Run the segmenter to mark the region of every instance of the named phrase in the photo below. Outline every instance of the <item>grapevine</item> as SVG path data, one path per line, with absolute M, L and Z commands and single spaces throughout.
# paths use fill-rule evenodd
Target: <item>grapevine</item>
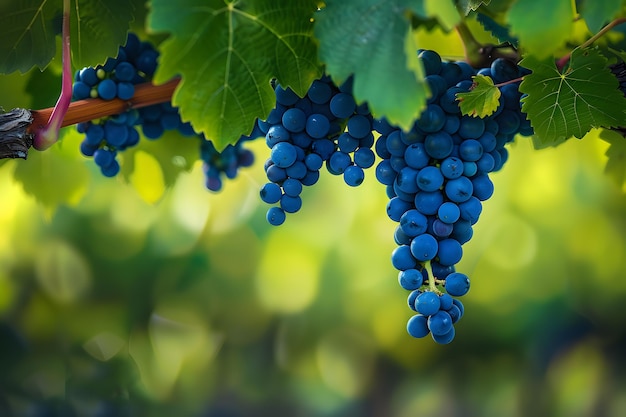
M 228 262 L 235 263 L 248 278 L 247 250 L 257 257 L 256 242 L 268 242 L 267 251 L 283 248 L 271 239 L 289 231 L 293 240 L 281 245 L 300 247 L 305 216 L 328 203 L 319 184 L 323 175 L 340 184 L 347 195 L 371 179 L 384 202 L 377 212 L 391 249 L 385 255 L 385 282 L 392 281 L 394 306 L 401 306 L 404 317 L 370 304 L 341 306 L 354 321 L 362 320 L 359 337 L 337 329 L 338 336 L 323 333 L 313 354 L 315 365 L 293 355 L 283 334 L 303 332 L 317 339 L 316 327 L 329 329 L 335 316 L 324 315 L 324 324 L 305 322 L 314 302 L 281 313 L 271 350 L 285 370 L 297 362 L 298 374 L 309 378 L 314 368 L 346 398 L 356 395 L 365 367 L 351 365 L 352 345 L 367 351 L 362 334 L 373 334 L 394 360 L 412 362 L 415 357 L 432 365 L 437 355 L 477 343 L 467 333 L 475 321 L 477 285 L 499 286 L 468 260 L 495 221 L 485 211 L 501 191 L 497 179 L 514 162 L 514 147 L 555 148 L 572 139 L 606 141 L 606 174 L 626 191 L 626 29 L 626 12 L 623 1 L 459 0 L 432 1 L 328 0 L 252 1 L 222 0 L 149 1 L 24 0 L 0 3 L 0 61 L 1 87 L 18 78 L 28 92 L 17 107 L 10 103 L 18 87 L 1 96 L 0 131 L 0 169 L 9 166 L 8 173 L 52 213 L 49 196 L 59 193 L 58 203 L 72 207 L 81 195 L 71 183 L 61 196 L 53 168 L 74 163 L 83 168 L 80 175 L 63 177 L 78 184 L 87 174 L 110 186 L 126 182 L 139 189 L 132 178 L 161 171 L 164 193 L 196 165 L 204 193 L 193 203 L 207 212 L 198 213 L 164 198 L 164 210 L 172 208 L 186 232 L 206 233 L 219 220 L 199 221 L 233 193 L 257 166 L 264 178 L 247 181 L 253 190 L 234 205 L 252 217 L 249 234 L 227 247 L 236 253 L 174 268 L 153 269 L 164 276 L 184 275 L 180 282 L 163 284 L 164 292 L 203 287 L 187 277 L 197 267 L 207 286 Z M 152 271 L 131 277 L 133 303 L 150 305 L 132 313 L 130 336 L 115 353 L 117 339 L 104 337 L 80 345 L 105 365 L 114 356 L 151 354 L 149 361 L 137 361 L 138 373 L 158 379 L 143 394 L 189 400 L 177 390 L 198 381 L 177 379 L 186 367 L 196 343 L 217 350 L 255 331 L 233 327 L 186 339 L 191 327 L 160 317 L 156 299 L 143 286 Z M 63 279 L 81 271 L 82 259 L 55 242 L 49 245 L 58 258 L 41 260 L 38 251 L 48 243 L 38 241 L 29 250 L 38 263 L 35 275 L 52 270 L 58 289 L 73 293 Z M 113 389 L 106 401 L 81 400 L 65 407 L 50 405 L 58 414 L 127 415 L 136 408 L 120 406 L 133 396 L 127 380 L 125 389 Z M 325 257 L 314 243 L 293 258 L 263 266 L 272 276 L 285 272 L 293 282 L 311 272 L 310 258 Z M 30 382 L 4 397 L 5 384 L 16 370 L 3 363 L 8 370 L 0 380 L 0 415 L 8 406 L 34 416 L 46 400 L 44 394 L 32 408 L 19 398 Z M 198 316 L 207 315 L 255 285 L 228 282 L 228 296 L 212 295 Z M 592 250 L 596 234 L 585 218 L 571 236 L 589 238 L 589 242 L 568 242 L 582 254 Z M 17 320 L 37 329 L 48 301 L 32 297 L 38 307 Z M 374 226 L 358 223 L 361 234 L 379 253 L 383 245 Z M 342 415 L 344 408 L 316 410 L 272 410 L 271 414 Z M 589 274 L 582 303 L 603 292 L 606 282 L 590 285 Z M 167 231 L 157 230 L 155 247 L 180 244 Z M 245 297 L 233 309 L 254 316 L 257 305 Z M 314 273 L 350 280 L 354 271 L 327 269 Z M 0 289 L 10 295 L 13 283 L 4 285 L 4 258 L 0 256 Z M 582 192 L 579 196 L 590 208 L 602 195 Z M 369 324 L 359 316 L 367 309 L 381 316 Z M 37 175 L 26 176 L 36 162 L 47 157 Z M 369 275 L 370 260 L 356 253 L 360 265 Z M 240 319 L 229 313 L 212 320 L 230 323 Z M 291 293 L 267 296 L 298 298 L 299 280 Z M 559 366 L 547 372 L 549 379 L 561 380 Z M 111 256 L 101 270 L 123 263 Z M 210 415 L 232 414 L 212 405 Z M 56 385 L 71 387 L 73 374 Z M 342 207 L 333 207 L 335 217 L 343 221 Z M 540 300 L 543 289 L 528 288 Z M 262 368 L 262 382 L 274 382 Z M 25 289 L 19 305 L 30 303 Z M 263 311 L 255 328 L 266 325 Z M 459 46 L 447 51 L 448 38 Z M 371 412 L 392 415 L 391 408 Z M 377 292 L 365 283 L 359 290 Z M 167 356 L 166 366 L 153 359 Z M 46 377 L 31 377 L 37 386 Z M 595 304 L 584 313 L 594 317 Z M 177 414 L 167 407 L 157 413 Z M 145 200 L 158 205 L 159 196 Z M 575 261 L 563 268 L 579 268 Z M 484 334 L 496 332 L 484 325 Z

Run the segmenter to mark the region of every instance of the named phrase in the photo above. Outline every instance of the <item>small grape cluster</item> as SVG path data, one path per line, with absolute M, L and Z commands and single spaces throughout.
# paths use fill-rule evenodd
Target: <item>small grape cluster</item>
M 73 87 L 73 98 L 77 100 L 89 98 L 99 98 L 105 100 L 121 99 L 130 101 L 135 91 L 135 85 L 151 80 L 157 66 L 158 52 L 149 42 L 141 42 L 135 34 L 129 32 L 125 46 L 120 47 L 116 58 L 108 58 L 104 64 L 93 67 L 86 67 L 76 72 Z M 81 144 L 81 152 L 86 156 L 92 157 L 104 176 L 113 177 L 119 172 L 120 166 L 116 156 L 118 152 L 137 145 L 140 139 L 137 126 L 145 123 L 150 127 L 150 120 L 144 117 L 154 115 L 153 120 L 171 120 L 167 116 L 172 115 L 176 117 L 176 128 L 182 123 L 177 111 L 168 104 L 161 104 L 138 110 L 132 110 L 113 116 L 78 124 L 76 129 L 86 137 Z
M 517 134 L 532 135 L 532 128 L 520 108 L 519 77 L 524 73 L 515 63 L 502 59 L 495 60 L 490 67 L 476 71 L 465 62 L 444 62 L 435 51 L 425 50 L 418 53 L 426 72 L 431 96 L 425 109 L 410 131 L 406 132 L 389 124 L 384 120 L 377 120 L 374 125 L 380 135 L 375 144 L 376 153 L 382 159 L 376 168 L 376 178 L 386 186 L 389 199 L 387 211 L 389 217 L 399 223 L 395 230 L 394 239 L 398 246 L 392 253 L 391 262 L 399 272 L 398 279 L 401 286 L 410 292 L 408 299 L 409 307 L 417 313 L 408 320 L 407 331 L 414 337 L 424 337 L 430 333 L 436 342 L 444 344 L 453 340 L 455 333 L 454 324 L 463 316 L 464 306 L 457 298 L 469 292 L 470 281 L 467 275 L 455 271 L 455 266 L 463 256 L 462 245 L 471 239 L 474 225 L 482 212 L 482 202 L 490 198 L 495 190 L 488 174 L 500 169 L 509 157 L 505 145 Z M 484 119 L 462 115 L 457 98 L 458 93 L 468 91 L 473 86 L 472 78 L 476 73 L 492 77 L 496 84 L 501 84 L 500 102 L 496 111 Z
M 302 205 L 301 193 L 304 186 L 311 186 L 318 181 L 321 169 L 324 165 L 332 175 L 341 175 L 348 186 L 358 186 L 364 181 L 364 170 L 374 165 L 375 155 L 372 149 L 374 138 L 372 131 L 373 119 L 366 104 L 357 106 L 352 94 L 352 79 L 348 80 L 338 88 L 329 77 L 325 76 L 312 83 L 305 96 L 300 98 L 289 88 L 284 88 L 279 85 L 275 85 L 276 105 L 266 120 L 257 124 L 265 135 L 266 143 L 271 150 L 270 156 L 265 163 L 265 170 L 269 182 L 264 185 L 260 191 L 261 199 L 268 204 L 279 204 L 268 209 L 266 218 L 271 225 L 280 225 L 286 220 L 286 213 L 296 213 Z
M 254 159 L 254 154 L 250 150 L 243 147 L 244 142 L 264 136 L 258 127 L 258 123 L 255 123 L 255 128 L 251 134 L 246 136 L 241 136 L 239 140 L 234 144 L 227 145 L 221 152 L 217 150 L 212 142 L 203 138 L 201 145 L 201 158 L 203 162 L 203 171 L 205 175 L 206 181 L 205 185 L 208 190 L 216 192 L 222 190 L 224 176 L 231 179 L 236 177 L 240 168 L 252 166 Z
M 160 139 L 166 131 L 177 131 L 184 136 L 197 138 L 200 142 L 200 156 L 203 161 L 207 188 L 212 191 L 218 191 L 222 188 L 223 176 L 230 178 L 236 176 L 239 167 L 250 166 L 254 160 L 252 153 L 241 146 L 244 141 L 265 135 L 257 129 L 249 136 L 242 136 L 237 144 L 230 145 L 221 152 L 217 151 L 212 142 L 206 139 L 204 135 L 196 133 L 190 123 L 182 121 L 178 109 L 169 102 L 165 102 L 127 111 L 123 113 L 96 120 L 77 124 L 77 130 L 86 135 L 81 145 L 81 152 L 86 156 L 92 157 L 104 176 L 113 177 L 121 170 L 117 157 L 118 152 L 137 145 L 140 139 L 138 127 L 146 139 L 153 140 Z M 159 53 L 150 42 L 141 42 L 135 34 L 129 32 L 126 44 L 120 48 L 116 58 L 108 58 L 104 65 L 84 68 L 76 73 L 73 88 L 73 98 L 77 100 L 90 98 L 131 100 L 135 91 L 135 85 L 151 81 L 158 64 Z

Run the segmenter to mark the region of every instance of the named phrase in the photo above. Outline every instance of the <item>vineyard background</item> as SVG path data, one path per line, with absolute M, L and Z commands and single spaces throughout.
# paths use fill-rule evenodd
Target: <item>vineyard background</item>
M 516 140 L 504 170 L 492 176 L 497 192 L 487 203 L 459 267 L 473 278 L 471 291 L 464 299 L 466 313 L 453 344 L 441 347 L 429 339 L 415 340 L 406 334 L 405 323 L 410 313 L 389 261 L 394 223 L 384 214 L 387 197 L 370 170 L 362 187 L 348 190 L 340 178 L 324 175 L 317 186 L 304 192 L 305 207 L 278 229 L 265 224 L 265 206 L 257 196 L 264 180 L 263 161 L 268 152 L 262 140 L 251 143 L 258 161 L 216 195 L 205 191 L 199 163 L 167 191 L 159 166 L 148 152 L 133 153 L 135 168 L 128 185 L 121 179 L 106 179 L 77 151 L 81 138 L 72 131 L 46 153 L 31 152 L 28 161 L 8 161 L 0 165 L 0 376 L 0 416 L 17 410 L 37 415 L 45 410 L 67 417 L 69 406 L 79 415 L 222 416 L 277 415 L 312 416 L 543 416 L 623 416 L 626 412 L 624 307 L 626 258 L 626 201 L 619 187 L 603 173 L 608 145 L 593 131 L 582 141 L 573 139 L 557 148 L 534 151 L 529 140 Z M 49 83 L 51 102 L 22 94 L 28 76 L 0 76 L 0 95 L 4 108 L 52 106 L 58 83 Z M 420 45 L 435 46 L 445 56 L 460 57 L 462 50 L 455 36 L 421 33 Z M 27 193 L 34 183 L 38 188 L 40 202 Z

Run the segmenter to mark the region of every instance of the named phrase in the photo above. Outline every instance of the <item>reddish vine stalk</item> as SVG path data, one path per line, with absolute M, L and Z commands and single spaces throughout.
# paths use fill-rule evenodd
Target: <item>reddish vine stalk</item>
M 139 84 L 135 86 L 135 95 L 129 100 L 114 99 L 112 100 L 103 100 L 98 98 L 81 100 L 77 101 L 71 103 L 60 127 L 65 127 L 71 125 L 121 113 L 134 108 L 139 108 L 151 105 L 170 101 L 176 87 L 180 80 L 174 79 L 166 83 L 159 85 L 148 83 Z M 45 109 L 32 111 L 33 122 L 30 128 L 31 132 L 44 127 L 48 121 L 55 108 L 51 107 Z

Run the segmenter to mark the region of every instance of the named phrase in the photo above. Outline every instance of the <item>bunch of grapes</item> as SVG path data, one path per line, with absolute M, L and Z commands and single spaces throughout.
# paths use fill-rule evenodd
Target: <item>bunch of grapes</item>
M 113 116 L 78 124 L 77 129 L 86 136 L 81 145 L 81 152 L 86 156 L 92 157 L 104 176 L 113 177 L 121 170 L 117 158 L 118 152 L 137 145 L 140 139 L 139 127 L 144 138 L 154 140 L 161 138 L 165 132 L 174 130 L 187 137 L 193 137 L 199 140 L 200 156 L 203 161 L 207 188 L 212 191 L 219 191 L 222 187 L 222 177 L 234 178 L 240 167 L 250 166 L 254 160 L 252 153 L 241 146 L 245 141 L 265 135 L 257 129 L 248 136 L 242 136 L 237 144 L 230 145 L 221 152 L 217 151 L 212 142 L 194 131 L 190 123 L 182 121 L 178 109 L 169 102 L 165 102 L 127 111 Z M 77 100 L 90 98 L 131 100 L 134 95 L 135 85 L 151 81 L 158 64 L 159 53 L 150 42 L 141 42 L 135 34 L 129 32 L 125 46 L 120 47 L 116 58 L 108 58 L 104 65 L 84 68 L 76 72 L 73 87 L 73 98 Z
M 376 168 L 376 178 L 386 186 L 389 199 L 387 211 L 389 217 L 399 223 L 393 236 L 398 246 L 392 253 L 392 264 L 399 272 L 398 279 L 401 286 L 410 292 L 408 299 L 409 307 L 417 313 L 408 320 L 407 329 L 412 336 L 422 338 L 430 333 L 435 341 L 442 344 L 449 343 L 455 336 L 454 324 L 463 316 L 463 304 L 456 298 L 467 294 L 470 286 L 469 278 L 454 269 L 463 256 L 462 245 L 470 240 L 473 234 L 473 226 L 478 220 L 482 210 L 482 202 L 490 198 L 495 190 L 488 174 L 500 169 L 509 157 L 505 146 L 516 134 L 531 135 L 533 129 L 520 109 L 519 79 L 524 72 L 514 63 L 504 59 L 496 59 L 490 67 L 476 71 L 465 62 L 444 62 L 436 52 L 424 49 L 419 55 L 427 74 L 426 78 L 432 94 L 425 109 L 410 131 L 406 133 L 383 120 L 376 121 L 375 128 L 380 134 L 375 146 L 378 156 L 382 159 Z M 462 115 L 457 100 L 457 93 L 468 91 L 472 86 L 472 77 L 475 73 L 490 76 L 501 89 L 500 103 L 496 111 L 485 119 Z
M 276 105 L 266 121 L 259 122 L 258 125 L 265 136 L 267 146 L 271 149 L 270 157 L 265 164 L 265 169 L 269 182 L 264 185 L 260 191 L 261 199 L 268 204 L 279 204 L 268 209 L 267 220 L 271 225 L 280 225 L 286 220 L 286 213 L 295 213 L 302 207 L 301 193 L 304 186 L 311 186 L 318 181 L 321 167 L 325 166 L 332 175 L 342 175 L 345 182 L 350 186 L 358 186 L 364 181 L 364 169 L 371 167 L 375 161 L 375 155 L 372 149 L 374 138 L 372 131 L 372 117 L 366 104 L 357 106 L 352 94 L 352 83 L 350 79 L 340 87 L 336 86 L 328 76 L 313 82 L 305 96 L 300 98 L 289 88 L 284 88 L 279 85 L 275 85 Z

